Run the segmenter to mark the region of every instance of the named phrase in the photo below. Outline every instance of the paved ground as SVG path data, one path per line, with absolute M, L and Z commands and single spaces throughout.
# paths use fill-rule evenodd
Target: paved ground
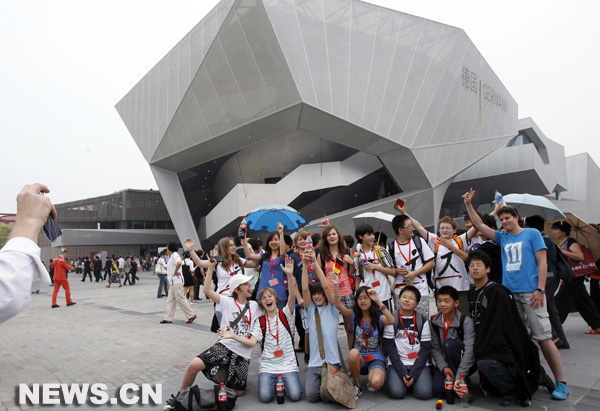
M 51 309 L 51 286 L 32 296 L 32 304 L 21 314 L 0 326 L 0 410 L 35 409 L 40 406 L 18 406 L 18 383 L 105 383 L 110 394 L 126 383 L 141 383 L 162 384 L 163 403 L 179 386 L 182 374 L 191 358 L 213 344 L 216 338 L 209 330 L 213 309 L 212 304 L 204 300 L 192 306 L 199 319 L 189 326 L 179 310 L 172 325 L 159 325 L 164 313 L 165 299 L 156 299 L 157 278 L 150 273 L 141 273 L 142 280 L 138 285 L 107 289 L 104 283 L 80 283 L 81 275 L 70 274 L 72 294 L 78 305 L 66 307 L 63 291 L 59 295 L 60 308 Z M 534 397 L 531 410 L 600 410 L 600 356 L 596 353 L 600 343 L 600 337 L 582 334 L 589 328 L 578 315 L 571 315 L 566 323 L 566 331 L 571 343 L 571 349 L 561 351 L 571 394 L 567 402 L 550 401 L 550 396 L 543 387 Z M 238 410 L 303 409 L 343 409 L 343 407 L 329 404 L 310 404 L 304 400 L 298 403 L 287 402 L 283 405 L 259 403 L 257 396 L 258 348 L 253 353 L 247 394 L 238 400 Z M 411 398 L 399 401 L 388 399 L 386 392 L 372 393 L 366 391 L 358 402 L 358 410 L 395 410 L 408 407 L 413 411 L 435 409 L 435 400 L 421 401 Z M 474 410 L 495 410 L 500 408 L 494 398 L 485 398 L 475 389 L 475 402 L 470 408 Z M 126 408 L 122 403 L 112 406 L 57 406 L 63 408 L 83 410 L 113 409 Z M 206 379 L 200 374 L 195 383 L 208 387 Z M 136 405 L 129 408 L 163 408 L 158 406 Z M 300 374 L 303 381 L 305 368 L 301 358 Z M 345 349 L 345 339 L 341 333 L 340 342 Z M 461 407 L 444 405 L 444 409 Z

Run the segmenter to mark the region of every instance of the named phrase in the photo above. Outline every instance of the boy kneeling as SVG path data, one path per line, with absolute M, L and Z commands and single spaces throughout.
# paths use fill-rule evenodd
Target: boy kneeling
M 445 398 L 445 381 L 446 375 L 448 372 L 453 383 L 461 374 L 468 376 L 475 363 L 473 347 L 475 338 L 475 332 L 473 322 L 465 313 L 461 313 L 459 309 L 459 295 L 456 289 L 451 286 L 444 286 L 439 289 L 437 300 L 439 313 L 433 316 L 431 322 L 431 353 L 436 366 L 433 377 L 433 393 L 438 398 Z
M 432 382 L 431 375 L 428 365 L 428 360 L 430 352 L 430 341 L 431 337 L 429 323 L 426 318 L 415 312 L 420 300 L 421 295 L 416 287 L 410 285 L 403 288 L 399 296 L 399 303 L 400 309 L 394 313 L 395 324 L 384 326 L 384 345 L 389 358 L 388 364 L 391 365 L 388 370 L 388 391 L 391 399 L 402 399 L 406 397 L 407 389 L 413 386 L 415 398 L 424 400 L 432 397 Z

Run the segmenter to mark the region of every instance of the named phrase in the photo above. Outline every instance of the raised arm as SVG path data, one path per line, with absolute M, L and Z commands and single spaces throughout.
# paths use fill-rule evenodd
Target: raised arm
M 428 238 L 428 233 L 422 225 L 415 219 L 409 215 L 406 211 L 406 206 L 407 202 L 408 201 L 404 200 L 404 205 L 401 207 L 396 208 L 401 212 L 401 214 L 405 215 L 409 217 L 414 229 L 418 232 L 420 236 L 426 239 Z
M 346 321 L 351 319 L 353 310 L 349 309 L 342 304 L 341 301 L 339 287 L 339 281 L 338 276 L 334 271 L 330 275 L 330 280 L 334 286 L 334 305 L 340 312 Z
M 373 304 L 377 305 L 384 316 L 382 323 L 385 325 L 392 325 L 396 322 L 392 314 L 389 310 L 386 305 L 382 303 L 380 299 L 376 290 L 373 288 L 367 291 L 368 294 Z M 376 321 L 373 318 L 372 321 Z
M 284 239 L 284 227 L 282 223 L 278 222 L 277 225 L 279 236 L 280 241 L 279 244 L 280 247 L 279 252 L 282 259 L 284 259 L 286 254 L 286 245 Z
M 311 296 L 309 288 L 308 271 L 307 267 L 311 259 L 311 253 L 314 257 L 314 250 L 310 249 L 305 251 L 303 257 L 302 255 L 303 260 L 302 277 L 302 294 L 304 301 L 304 308 L 307 309 L 310 305 L 311 300 Z
M 246 242 L 244 246 L 244 251 L 246 258 L 246 259 L 251 260 L 254 262 L 259 262 L 262 258 L 263 257 L 259 254 L 254 252 L 250 243 Z M 254 267 L 250 267 L 247 265 L 250 268 L 256 268 Z
M 202 268 L 208 268 L 209 264 L 208 260 L 201 260 L 197 254 L 194 249 L 194 242 L 191 238 L 187 238 L 184 242 L 184 246 L 186 250 L 190 252 L 190 256 L 195 265 Z
M 285 259 L 285 266 L 280 263 L 280 266 L 287 277 L 288 283 L 288 300 L 287 304 L 290 311 L 290 313 L 294 313 L 295 304 L 296 300 L 296 294 L 297 286 L 296 281 L 293 275 L 294 262 L 292 258 L 288 256 Z
M 329 304 L 334 306 L 335 301 L 333 292 L 327 281 L 327 279 L 321 267 L 321 264 L 317 263 L 315 258 L 312 266 L 316 276 L 321 283 Z
M 217 262 L 211 255 L 209 263 L 209 266 L 205 277 L 204 288 L 203 290 L 206 296 L 212 300 L 217 304 L 221 303 L 220 302 L 220 295 L 216 291 L 212 290 L 212 282 L 213 272 L 217 263 Z
M 470 191 L 464 194 L 463 197 L 469 216 L 475 227 L 487 238 L 491 240 L 496 240 L 495 234 L 495 230 L 485 225 L 475 210 L 472 205 L 472 200 L 475 194 L 475 192 L 471 187 Z

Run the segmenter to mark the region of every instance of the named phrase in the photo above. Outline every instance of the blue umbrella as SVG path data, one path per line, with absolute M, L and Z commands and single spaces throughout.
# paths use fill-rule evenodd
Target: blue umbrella
M 249 229 L 255 231 L 265 230 L 268 231 L 276 231 L 278 222 L 282 223 L 285 228 L 289 230 L 296 230 L 302 225 L 306 224 L 306 222 L 302 216 L 293 208 L 286 206 L 272 204 L 270 205 L 257 208 L 251 211 L 246 217 L 247 224 Z

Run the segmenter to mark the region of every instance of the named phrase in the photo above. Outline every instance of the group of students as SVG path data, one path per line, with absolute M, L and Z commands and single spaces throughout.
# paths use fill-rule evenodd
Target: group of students
M 347 358 L 357 400 L 363 392 L 360 375 L 367 375 L 367 389 L 377 391 L 386 386 L 390 398 L 402 399 L 411 391 L 419 400 L 446 396 L 448 378 L 457 395 L 462 398 L 461 383 L 470 384 L 469 377 L 478 371 L 482 390 L 500 396 L 499 404 L 503 406 L 527 405 L 540 384 L 545 385 L 555 400 L 565 400 L 569 394 L 558 349 L 552 340 L 545 300 L 546 266 L 546 246 L 538 230 L 520 228 L 516 211 L 510 207 L 497 207 L 494 211 L 501 223 L 503 232 L 487 226 L 470 204 L 475 192 L 471 190 L 463 196 L 473 226 L 458 237 L 455 220 L 443 217 L 438 225 L 439 235 L 428 232 L 401 207 L 391 226 L 398 237 L 386 246 L 376 245 L 373 227 L 363 224 L 356 228 L 357 251 L 348 249 L 339 230 L 327 223 L 318 246 L 314 248 L 305 231 L 297 233 L 293 245 L 284 235 L 282 226 L 267 236 L 264 252 L 260 255 L 248 242 L 244 246 L 245 258 L 238 256 L 233 238 L 222 239 L 219 243 L 217 258 L 202 259 L 193 251 L 194 242 L 188 238 L 184 244 L 196 266 L 206 268 L 203 293 L 215 303 L 219 341 L 191 361 L 182 380 L 181 389 L 192 385 L 199 371 L 212 379 L 224 366 L 228 367 L 225 385 L 241 395 L 245 392 L 252 347 L 260 343 L 262 352 L 257 394 L 262 402 L 274 400 L 277 376 L 281 373 L 287 397 L 294 402 L 300 400 L 303 390 L 309 402 L 330 401 L 321 391 L 322 365 L 325 360 L 341 370 L 344 359 L 338 340 L 338 324 L 341 313 L 349 347 Z M 500 249 L 500 283 L 492 280 L 494 257 L 485 252 L 488 241 Z M 297 351 L 305 351 L 307 364 L 304 391 L 298 373 Z M 555 377 L 556 383 L 549 378 L 540 364 L 537 346 L 537 342 Z M 256 287 L 250 285 L 251 278 L 243 273 L 243 268 L 255 268 L 261 272 Z M 294 347 L 294 324 L 305 338 L 306 346 Z M 429 297 L 432 284 L 438 312 L 430 317 Z M 213 272 L 218 282 L 213 290 Z

